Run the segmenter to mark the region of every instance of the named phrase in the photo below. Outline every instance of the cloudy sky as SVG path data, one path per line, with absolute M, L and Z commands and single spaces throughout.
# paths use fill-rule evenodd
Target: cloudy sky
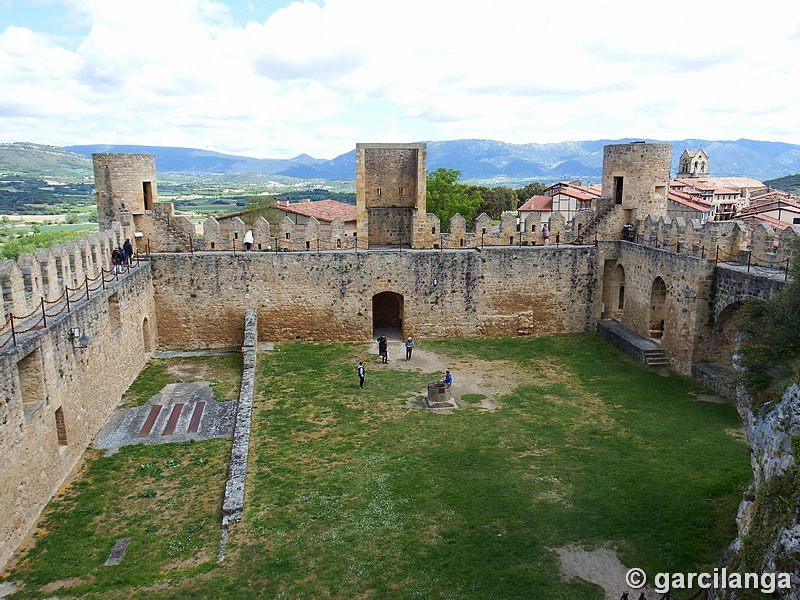
M 698 0 L 690 3 L 643 0 L 305 0 L 0 0 L 0 142 L 24 141 L 56 145 L 107 143 L 185 146 L 256 157 L 289 158 L 301 153 L 328 159 L 353 149 L 357 142 L 404 142 L 481 138 L 517 143 L 633 137 L 664 140 L 745 138 L 800 143 L 800 12 L 795 1 Z

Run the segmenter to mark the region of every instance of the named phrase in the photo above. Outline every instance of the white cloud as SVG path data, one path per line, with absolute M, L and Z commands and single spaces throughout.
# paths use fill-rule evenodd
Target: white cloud
M 740 0 L 709 0 L 686 7 L 666 2 L 564 0 L 559 3 L 535 3 L 524 0 L 344 0 L 288 2 L 263 22 L 235 22 L 235 11 L 220 0 L 62 0 L 83 38 L 71 45 L 61 33 L 15 25 L 13 8 L 7 11 L 12 25 L 0 34 L 0 127 L 10 139 L 59 144 L 98 142 L 182 145 L 257 156 L 291 156 L 304 152 L 325 158 L 349 151 L 359 141 L 414 141 L 461 137 L 498 139 L 516 143 L 623 137 L 728 139 L 742 137 L 798 142 L 800 93 L 795 84 L 800 73 L 794 59 L 800 49 L 800 22 L 793 4 L 779 1 L 757 11 Z

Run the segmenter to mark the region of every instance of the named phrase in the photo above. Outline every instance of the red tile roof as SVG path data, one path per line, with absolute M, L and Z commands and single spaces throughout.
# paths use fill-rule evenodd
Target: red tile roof
M 791 212 L 796 212 L 800 215 L 800 205 L 785 199 L 773 199 L 773 200 L 749 206 L 741 210 L 741 214 L 746 215 L 751 215 L 778 210 L 785 210 Z
M 673 191 L 668 193 L 668 199 L 681 205 L 699 212 L 707 212 L 711 210 L 713 205 L 709 203 L 700 201 L 696 198 L 690 197 L 682 193 Z
M 752 214 L 748 215 L 740 215 L 735 217 L 744 221 L 750 225 L 753 225 L 759 222 L 764 223 L 778 231 L 782 231 L 791 225 L 790 224 L 773 218 L 763 214 Z
M 518 208 L 518 211 L 523 212 L 552 212 L 552 197 L 548 196 L 535 195 Z
M 278 205 L 275 209 L 315 218 L 319 221 L 332 222 L 337 216 L 344 222 L 357 220 L 357 210 L 355 205 L 344 203 L 329 199 L 320 201 L 293 203 L 286 205 Z

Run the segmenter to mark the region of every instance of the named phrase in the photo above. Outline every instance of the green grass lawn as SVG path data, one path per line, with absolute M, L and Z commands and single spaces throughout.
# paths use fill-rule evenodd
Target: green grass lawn
M 418 340 L 417 348 L 446 356 L 459 384 L 472 370 L 499 377 L 507 393 L 491 399 L 498 407 L 489 411 L 480 404 L 485 395 L 464 390 L 469 405 L 445 415 L 410 407 L 408 399 L 425 391 L 425 384 L 443 375 L 379 365 L 366 344 L 282 344 L 260 358 L 244 521 L 230 530 L 226 562 L 217 564 L 219 509 L 228 444 L 219 441 L 127 448 L 108 458 L 89 452 L 88 468 L 52 510 L 36 547 L 16 568 L 10 580 L 25 582 L 25 589 L 11 598 L 48 598 L 55 594 L 41 585 L 77 578 L 56 594 L 62 598 L 336 598 L 603 599 L 602 589 L 580 580 L 562 581 L 556 547 L 614 548 L 624 564 L 654 573 L 709 570 L 735 535 L 734 518 L 741 491 L 751 477 L 747 447 L 734 433 L 742 426 L 733 406 L 697 401 L 697 395 L 710 393 L 697 382 L 671 374 L 668 378 L 629 359 L 597 335 L 497 339 Z M 119 567 L 101 567 L 116 537 L 133 537 L 127 557 Z M 57 539 L 78 539 L 72 561 L 48 549 Z M 367 388 L 357 389 L 356 361 L 367 360 Z M 169 519 L 158 515 L 156 501 L 171 502 Z M 184 469 L 178 477 L 163 477 L 171 469 Z

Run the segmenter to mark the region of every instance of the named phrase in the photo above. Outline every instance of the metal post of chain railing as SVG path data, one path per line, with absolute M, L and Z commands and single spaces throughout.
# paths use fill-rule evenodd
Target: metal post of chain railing
M 67 285 L 65 285 L 65 289 L 64 293 L 66 301 L 66 309 L 69 315 L 70 311 L 70 304 L 69 293 L 69 289 Z
M 785 273 L 784 280 L 785 282 L 788 281 L 788 275 L 790 262 L 790 258 L 787 258 L 786 261 Z
M 85 283 L 84 281 L 86 288 L 86 298 L 88 301 L 89 297 L 89 284 L 88 275 L 85 275 Z
M 14 324 L 14 315 L 10 313 L 10 325 L 12 337 L 12 339 L 14 347 L 16 347 L 17 343 L 16 338 L 16 334 Z
M 236 238 L 234 238 L 232 239 L 233 247 L 233 254 L 235 257 L 236 253 L 236 246 L 235 241 L 236 243 Z
M 46 327 L 46 315 L 45 302 L 44 297 L 40 297 L 41 308 L 42 312 L 42 317 L 43 327 L 47 328 Z
M 702 245 L 700 249 L 701 251 L 701 259 L 704 259 L 705 249 L 704 245 L 703 247 Z
M 718 244 L 716 247 L 715 253 L 715 257 L 714 261 L 716 265 L 719 261 L 720 248 Z
M 679 239 L 678 242 L 676 244 L 676 253 L 680 253 L 681 249 L 681 242 Z
M 749 253 L 748 254 L 747 269 L 747 273 L 750 273 L 751 267 L 752 252 L 751 252 Z

